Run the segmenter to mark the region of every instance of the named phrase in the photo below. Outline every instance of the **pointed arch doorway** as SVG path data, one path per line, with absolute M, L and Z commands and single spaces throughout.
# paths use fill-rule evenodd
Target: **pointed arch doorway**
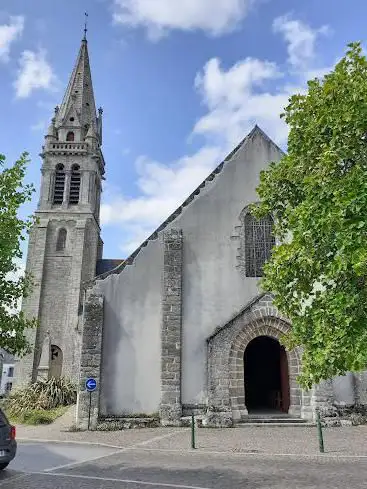
M 244 352 L 244 383 L 246 407 L 249 414 L 256 413 L 270 414 L 273 413 L 288 413 L 290 405 L 290 391 L 288 365 L 287 355 L 285 350 L 278 340 L 269 336 L 257 336 L 248 344 Z

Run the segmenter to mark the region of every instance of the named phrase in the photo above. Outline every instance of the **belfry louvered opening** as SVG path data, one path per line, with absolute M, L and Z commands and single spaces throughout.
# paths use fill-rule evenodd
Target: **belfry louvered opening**
M 54 189 L 53 196 L 53 204 L 58 205 L 62 204 L 65 184 L 65 172 L 64 167 L 62 164 L 58 164 L 56 168 L 55 175 Z
M 72 170 L 70 182 L 69 203 L 69 204 L 74 205 L 79 204 L 80 190 L 81 176 L 80 171 L 80 167 L 77 165 L 73 165 Z

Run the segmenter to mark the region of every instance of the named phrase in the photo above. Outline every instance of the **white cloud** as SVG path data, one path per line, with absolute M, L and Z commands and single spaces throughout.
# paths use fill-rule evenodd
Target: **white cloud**
M 138 175 L 137 185 L 141 196 L 136 198 L 130 198 L 118 195 L 115 189 L 111 191 L 106 203 L 101 206 L 101 220 L 103 225 L 118 223 L 124 224 L 124 229 L 127 234 L 127 239 L 121 248 L 125 252 L 131 252 L 162 222 L 177 208 L 207 176 L 223 155 L 221 148 L 205 146 L 192 156 L 186 156 L 171 164 L 164 164 L 153 161 L 145 157 L 140 157 L 136 163 Z
M 221 68 L 219 60 L 215 58 L 210 60 L 203 68 L 202 72 L 197 75 L 195 83 L 209 109 L 208 113 L 197 122 L 194 128 L 194 133 L 201 134 L 211 137 L 215 136 L 217 140 L 229 150 L 257 123 L 274 138 L 279 142 L 284 142 L 287 132 L 285 124 L 280 120 L 279 116 L 287 102 L 289 95 L 288 91 L 283 88 L 269 92 L 265 87 L 267 82 L 272 82 L 282 76 L 275 63 L 251 58 L 247 58 L 239 62 L 226 71 Z
M 23 52 L 19 61 L 20 66 L 17 78 L 14 83 L 17 98 L 28 98 L 34 90 L 41 89 L 52 91 L 56 89 L 58 80 L 46 58 L 46 53 L 43 49 L 36 52 L 27 50 Z
M 9 23 L 0 25 L 0 61 L 7 62 L 10 58 L 10 51 L 12 43 L 21 37 L 24 27 L 24 16 L 14 16 L 9 18 Z
M 315 58 L 315 48 L 317 39 L 320 35 L 324 35 L 330 32 L 329 27 L 325 25 L 317 29 L 313 29 L 306 24 L 298 20 L 292 19 L 289 14 L 276 18 L 273 23 L 273 32 L 282 34 L 288 45 L 288 62 L 296 68 L 302 68 Z
M 285 145 L 288 129 L 280 116 L 291 94 L 305 90 L 305 73 L 320 75 L 325 71 L 315 68 L 313 47 L 307 54 L 307 66 L 305 70 L 294 70 L 294 63 L 289 66 L 289 72 L 281 73 L 278 65 L 274 62 L 249 57 L 239 61 L 228 68 L 223 67 L 219 59 L 215 58 L 210 59 L 196 76 L 194 85 L 207 112 L 194 124 L 191 135 L 204 138 L 204 143 L 198 151 L 172 162 L 161 163 L 142 156 L 136 161 L 138 197 L 121 196 L 118 189 L 106 194 L 101 213 L 102 224 L 124 226 L 124 239 L 121 248 L 125 253 L 131 252 L 189 196 L 193 191 L 253 127 L 256 122 L 277 144 Z M 286 39 L 291 54 L 295 56 L 294 37 Z
M 246 15 L 253 0 L 139 0 L 114 0 L 114 20 L 118 23 L 129 25 L 133 27 L 142 26 L 146 28 L 150 37 L 155 39 L 160 37 L 171 30 L 177 30 L 188 31 L 201 30 L 211 35 L 219 35 L 232 30 L 237 27 Z

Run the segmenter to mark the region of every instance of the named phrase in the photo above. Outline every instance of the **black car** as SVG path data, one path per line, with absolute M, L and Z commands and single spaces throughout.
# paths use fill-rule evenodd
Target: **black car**
M 8 465 L 14 458 L 16 454 L 17 447 L 16 436 L 16 428 L 10 424 L 7 418 L 2 410 L 0 408 L 0 471 L 5 469 Z

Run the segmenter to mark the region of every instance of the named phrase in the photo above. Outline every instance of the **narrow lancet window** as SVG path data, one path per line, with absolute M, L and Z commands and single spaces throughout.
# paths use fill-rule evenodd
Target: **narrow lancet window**
M 56 246 L 56 251 L 64 251 L 64 250 L 66 246 L 67 233 L 66 229 L 62 228 L 61 228 L 58 233 L 57 241 Z
M 79 203 L 80 191 L 81 176 L 80 171 L 80 167 L 77 165 L 73 165 L 71 175 L 70 183 L 69 202 L 70 205 L 76 205 Z
M 58 205 L 62 204 L 63 202 L 63 198 L 65 183 L 65 170 L 63 165 L 59 163 L 56 167 L 55 176 L 54 188 L 53 197 L 53 204 Z

